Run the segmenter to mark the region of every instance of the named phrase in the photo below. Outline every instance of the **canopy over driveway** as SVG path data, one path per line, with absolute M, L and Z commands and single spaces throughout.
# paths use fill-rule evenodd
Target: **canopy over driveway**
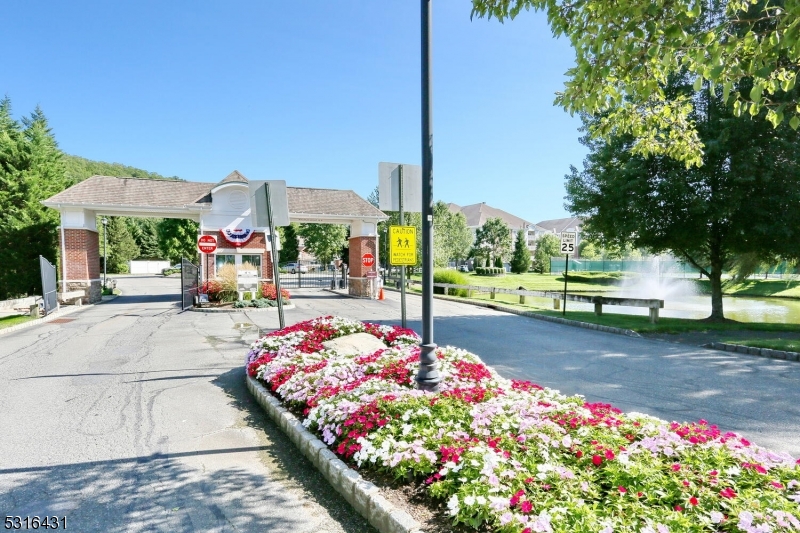
M 255 226 L 250 208 L 248 179 L 236 170 L 217 184 L 169 180 L 158 180 L 124 177 L 94 176 L 63 191 L 44 201 L 43 205 L 59 210 L 61 217 L 60 236 L 61 258 L 61 291 L 85 290 L 84 302 L 95 302 L 101 299 L 99 239 L 96 222 L 97 216 L 121 216 L 179 218 L 194 220 L 199 223 L 199 234 L 216 236 L 218 241 L 217 255 L 234 258 L 237 265 L 246 257 L 249 263 L 259 263 L 259 279 L 272 280 L 272 259 L 269 250 L 269 228 Z M 350 294 L 363 296 L 368 294 L 367 268 L 362 266 L 361 257 L 370 252 L 375 258 L 374 264 L 378 264 L 377 222 L 387 219 L 386 215 L 351 190 L 287 187 L 290 221 L 295 222 L 345 224 L 350 226 Z M 214 277 L 216 261 L 211 261 L 207 269 L 203 264 L 202 278 Z

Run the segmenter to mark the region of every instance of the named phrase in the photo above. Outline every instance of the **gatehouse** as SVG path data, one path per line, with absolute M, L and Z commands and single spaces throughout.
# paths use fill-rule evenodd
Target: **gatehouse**
M 217 268 L 225 264 L 242 265 L 246 263 L 257 271 L 260 282 L 272 282 L 273 275 L 269 228 L 256 226 L 251 212 L 248 179 L 235 170 L 217 184 L 174 180 L 159 180 L 125 177 L 93 176 L 43 201 L 43 205 L 60 211 L 59 237 L 61 253 L 60 292 L 84 291 L 83 303 L 92 303 L 101 300 L 102 290 L 97 216 L 161 217 L 189 219 L 199 223 L 198 235 L 216 236 L 218 245 L 212 261 L 200 261 L 201 281 L 214 278 Z M 361 258 L 369 253 L 376 258 L 374 264 L 378 264 L 377 223 L 389 217 L 351 190 L 287 187 L 290 222 L 342 224 L 350 226 L 348 287 L 350 295 L 369 296 L 371 284 L 368 274 L 375 266 L 365 266 Z

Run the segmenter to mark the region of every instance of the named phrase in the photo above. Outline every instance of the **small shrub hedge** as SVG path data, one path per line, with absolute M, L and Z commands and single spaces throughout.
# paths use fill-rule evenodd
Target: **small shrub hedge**
M 580 272 L 569 272 L 568 277 L 569 281 L 579 282 L 602 285 L 618 285 L 626 280 L 638 277 L 636 274 L 620 272 L 603 272 L 584 271 Z M 564 273 L 562 272 L 561 276 L 557 278 L 563 281 Z
M 497 267 L 476 267 L 475 270 L 476 275 L 483 276 L 497 276 L 505 274 L 505 269 Z
M 455 270 L 443 269 L 434 271 L 433 280 L 434 283 L 442 283 L 460 285 L 468 285 L 469 283 L 465 275 Z M 452 296 L 467 297 L 467 289 L 458 289 L 450 288 L 446 290 L 448 295 Z M 445 294 L 445 288 L 434 287 L 434 294 Z

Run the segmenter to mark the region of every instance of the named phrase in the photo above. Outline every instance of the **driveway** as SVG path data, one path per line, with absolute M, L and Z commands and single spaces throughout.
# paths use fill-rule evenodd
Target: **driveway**
M 178 312 L 179 278 L 120 277 L 118 285 L 126 295 L 69 315 L 59 323 L 52 322 L 0 336 L 0 510 L 7 516 L 66 516 L 69 529 L 81 532 L 199 531 L 208 532 L 373 532 L 368 523 L 354 512 L 251 399 L 244 386 L 243 360 L 249 343 L 257 337 L 257 330 L 235 328 L 246 316 Z

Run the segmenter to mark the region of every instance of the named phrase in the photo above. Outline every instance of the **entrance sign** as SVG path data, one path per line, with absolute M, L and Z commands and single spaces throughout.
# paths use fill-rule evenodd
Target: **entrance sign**
M 368 271 L 366 274 L 366 278 L 372 279 L 377 278 L 377 272 L 373 270 L 374 271 Z
M 576 253 L 575 252 L 576 236 L 576 232 L 561 232 L 561 246 L 560 250 L 562 254 L 566 254 L 567 255 Z
M 422 170 L 420 166 L 414 165 L 380 162 L 379 167 L 379 209 L 386 211 L 422 212 Z M 401 181 L 402 183 L 402 205 L 401 201 Z
M 263 228 L 270 226 L 268 218 L 265 184 L 269 182 L 270 188 L 269 195 L 273 226 L 286 226 L 290 225 L 289 216 L 288 199 L 286 189 L 286 182 L 283 180 L 270 180 L 266 181 L 249 181 L 249 188 L 251 219 L 256 226 Z
M 362 265 L 365 267 L 371 267 L 375 264 L 375 260 L 374 256 L 370 253 L 365 253 L 362 257 Z
M 390 225 L 388 235 L 389 243 L 389 254 L 390 264 L 394 266 L 402 266 L 400 265 L 412 266 L 416 265 L 417 261 L 416 250 L 417 250 L 416 235 L 416 226 L 406 226 Z
M 209 254 L 214 253 L 217 248 L 217 240 L 215 236 L 211 235 L 202 235 L 198 237 L 198 241 L 197 246 L 200 253 Z

